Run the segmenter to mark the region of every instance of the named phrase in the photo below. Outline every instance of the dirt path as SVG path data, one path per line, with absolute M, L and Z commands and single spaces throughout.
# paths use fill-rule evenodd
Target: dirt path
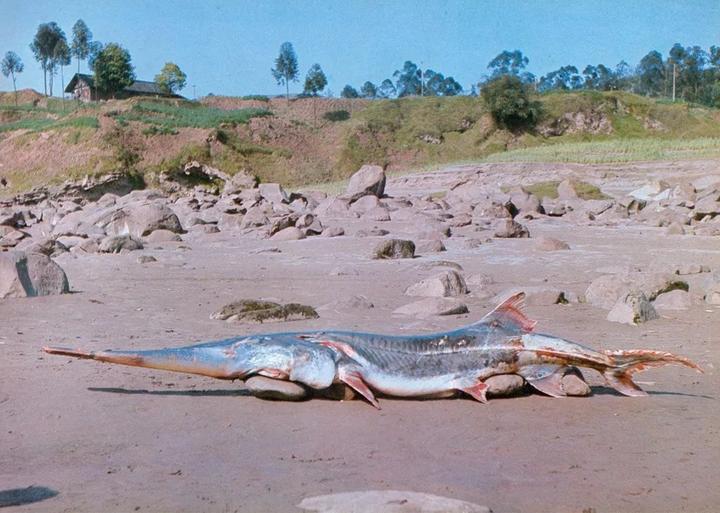
M 494 277 L 498 291 L 515 286 L 553 286 L 581 294 L 602 267 L 632 264 L 645 268 L 662 263 L 701 263 L 720 270 L 720 244 L 716 237 L 665 237 L 663 229 L 587 227 L 542 220 L 529 223 L 533 237 L 547 234 L 567 241 L 573 250 L 542 254 L 533 249 L 533 239 L 499 240 L 470 250 L 451 237 L 446 252 L 403 261 L 373 261 L 368 258 L 377 238 L 337 237 L 278 243 L 240 239 L 224 234 L 187 240 L 188 249 L 150 249 L 158 263 L 138 265 L 137 254 L 59 257 L 76 294 L 0 301 L 0 492 L 31 486 L 45 487 L 57 495 L 6 511 L 293 512 L 304 497 L 340 492 L 389 489 L 425 492 L 490 506 L 496 513 L 545 512 L 715 512 L 720 508 L 720 408 L 718 404 L 720 353 L 720 309 L 700 304 L 635 328 L 605 321 L 606 312 L 585 304 L 531 306 L 528 313 L 540 321 L 537 329 L 604 348 L 647 347 L 677 352 L 693 359 L 706 369 L 704 376 L 676 366 L 648 371 L 638 378 L 651 397 L 626 399 L 605 388 L 596 374 L 587 376 L 595 388 L 593 397 L 561 400 L 535 395 L 479 404 L 467 399 L 422 401 L 382 400 L 382 412 L 361 401 L 266 402 L 246 395 L 239 383 L 45 356 L 39 349 L 46 344 L 78 346 L 89 349 L 164 347 L 252 332 L 329 326 L 387 332 L 420 332 L 463 325 L 482 316 L 493 300 L 467 297 L 470 314 L 424 321 L 390 314 L 408 301 L 403 288 L 428 275 L 427 262 L 450 260 L 462 265 L 466 276 L 484 271 Z M 210 320 L 209 313 L 233 299 L 254 297 L 302 302 L 321 308 L 319 320 L 251 327 Z M 467 168 L 398 179 L 388 185 L 392 194 L 437 189 L 459 173 L 476 172 Z M 621 175 L 603 168 L 572 167 L 571 173 L 585 171 L 588 181 L 605 180 L 607 188 L 622 190 L 643 177 L 642 164 Z M 527 166 L 501 165 L 485 170 L 515 181 L 526 179 Z M 337 307 L 338 300 L 358 293 L 367 296 L 376 307 L 364 310 Z M 672 178 L 681 166 L 668 164 L 651 168 L 652 176 Z M 687 163 L 688 172 L 706 173 L 720 165 Z M 281 253 L 253 254 L 253 250 L 279 246 Z M 543 179 L 564 175 L 544 166 Z

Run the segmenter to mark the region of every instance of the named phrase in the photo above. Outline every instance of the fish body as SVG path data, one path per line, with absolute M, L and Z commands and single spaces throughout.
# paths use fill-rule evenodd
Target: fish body
M 509 298 L 478 322 L 465 327 L 445 332 L 413 336 L 396 336 L 344 331 L 323 331 L 251 335 L 179 348 L 144 351 L 110 351 L 90 352 L 61 348 L 43 348 L 46 352 L 121 364 L 198 374 L 223 379 L 246 379 L 254 374 L 298 382 L 315 389 L 327 388 L 334 383 L 345 383 L 379 408 L 374 392 L 397 397 L 441 396 L 459 390 L 482 402 L 486 402 L 486 378 L 502 374 L 519 374 L 537 389 L 553 397 L 565 396 L 560 380 L 571 366 L 594 369 L 604 376 L 608 384 L 624 395 L 637 396 L 646 394 L 632 380 L 632 374 L 644 369 L 674 363 L 700 370 L 691 360 L 665 352 L 648 350 L 598 351 L 564 339 L 534 332 L 535 323 L 522 311 L 524 294 L 520 293 Z

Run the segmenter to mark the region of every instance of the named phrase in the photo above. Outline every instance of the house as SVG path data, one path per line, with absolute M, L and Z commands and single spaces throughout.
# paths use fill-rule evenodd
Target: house
M 94 80 L 92 75 L 76 73 L 65 88 L 65 92 L 72 94 L 72 98 L 87 102 L 100 100 L 111 99 L 113 95 L 108 94 L 97 90 L 94 85 Z M 147 96 L 173 98 L 182 98 L 182 96 L 175 94 L 169 94 L 164 92 L 157 83 L 149 81 L 137 80 L 135 82 L 121 91 L 117 92 L 114 97 L 120 99 L 135 96 Z

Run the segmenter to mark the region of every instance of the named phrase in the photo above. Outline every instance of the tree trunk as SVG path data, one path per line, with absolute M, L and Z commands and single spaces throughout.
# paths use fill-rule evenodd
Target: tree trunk
M 64 98 L 65 100 L 64 93 L 65 95 L 64 86 L 64 81 L 63 66 L 61 63 L 61 93 L 62 101 L 61 106 L 62 104 L 62 109 L 64 112 Z
M 12 73 L 13 86 L 14 92 L 15 104 L 17 107 L 18 103 L 17 95 L 16 82 L 16 78 L 14 73 Z
M 77 72 L 79 75 L 80 71 L 80 60 L 81 59 L 77 58 L 76 57 L 78 70 Z
M 286 85 L 286 99 L 289 106 L 289 81 L 287 77 L 285 77 Z
M 43 67 L 44 81 L 44 94 L 47 98 L 47 70 L 46 65 L 43 64 L 42 69 Z

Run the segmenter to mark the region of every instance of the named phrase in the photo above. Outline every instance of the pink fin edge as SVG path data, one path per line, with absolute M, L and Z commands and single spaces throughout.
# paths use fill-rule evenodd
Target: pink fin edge
M 513 323 L 518 325 L 524 332 L 532 332 L 537 324 L 537 321 L 530 318 L 524 313 L 526 293 L 521 291 L 511 296 L 498 305 L 495 309 L 487 315 L 485 319 L 492 318 L 498 318 L 506 319 Z

